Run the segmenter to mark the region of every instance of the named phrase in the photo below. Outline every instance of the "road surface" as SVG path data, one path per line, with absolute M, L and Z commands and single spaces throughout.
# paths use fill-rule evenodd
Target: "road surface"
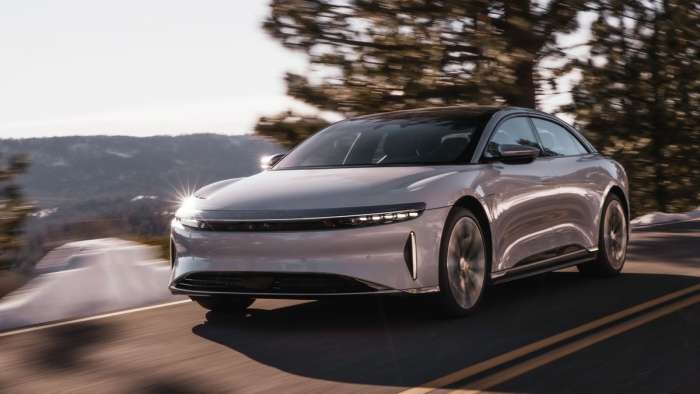
M 607 279 L 590 279 L 569 270 L 493 287 L 478 314 L 459 320 L 435 320 L 429 307 L 411 299 L 372 299 L 349 302 L 266 300 L 256 302 L 247 317 L 232 317 L 206 312 L 190 302 L 24 332 L 0 334 L 0 392 L 141 392 L 164 393 L 225 392 L 343 393 L 348 392 L 460 392 L 487 391 L 541 393 L 642 392 L 696 393 L 700 391 L 700 220 L 635 232 L 623 276 Z

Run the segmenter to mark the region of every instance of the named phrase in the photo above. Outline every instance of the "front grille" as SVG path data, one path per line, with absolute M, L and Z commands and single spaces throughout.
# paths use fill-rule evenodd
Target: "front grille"
M 329 274 L 285 273 L 246 273 L 224 272 L 200 272 L 187 275 L 176 282 L 176 289 L 206 292 L 256 293 L 267 294 L 323 294 L 346 293 L 360 293 L 373 292 L 378 290 L 362 282 L 342 276 Z
M 240 232 L 280 231 L 304 231 L 325 230 L 349 228 L 358 226 L 358 223 L 354 223 L 351 219 L 344 219 L 301 220 L 297 221 L 283 222 L 268 221 L 260 222 L 228 222 L 202 221 L 199 230 Z

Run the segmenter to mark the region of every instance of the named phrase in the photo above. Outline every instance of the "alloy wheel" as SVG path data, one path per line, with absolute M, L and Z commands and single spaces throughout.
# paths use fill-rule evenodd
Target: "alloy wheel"
M 610 202 L 604 218 L 604 244 L 605 252 L 612 268 L 617 270 L 620 269 L 625 260 L 628 240 L 627 224 L 624 212 L 622 206 L 616 199 Z
M 471 309 L 479 299 L 484 283 L 486 266 L 485 243 L 478 225 L 475 220 L 469 217 L 462 217 L 454 224 L 449 240 L 446 263 L 448 279 L 451 290 L 456 302 L 464 309 Z

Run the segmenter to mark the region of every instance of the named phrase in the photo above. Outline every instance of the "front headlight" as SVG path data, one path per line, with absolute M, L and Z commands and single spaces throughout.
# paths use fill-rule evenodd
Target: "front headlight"
M 203 222 L 197 219 L 189 217 L 176 216 L 174 219 L 174 224 L 197 229 L 201 228 L 203 226 Z
M 417 218 L 423 212 L 416 210 L 406 210 L 402 211 L 363 215 L 359 215 L 348 218 L 351 224 L 359 225 L 374 224 L 385 224 Z
M 176 212 L 173 220 L 172 225 L 179 225 L 181 226 L 199 229 L 203 226 L 203 222 L 199 219 L 200 211 L 193 207 L 194 203 L 194 197 L 187 197 L 183 202 Z

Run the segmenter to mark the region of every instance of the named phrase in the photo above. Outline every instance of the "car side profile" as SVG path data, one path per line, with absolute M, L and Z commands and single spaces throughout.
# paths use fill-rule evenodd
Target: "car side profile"
M 488 285 L 573 266 L 585 274 L 607 276 L 619 274 L 624 264 L 629 236 L 628 180 L 622 165 L 602 155 L 575 129 L 553 116 L 527 108 L 465 106 L 399 111 L 342 120 L 316 133 L 286 155 L 274 155 L 266 164 L 268 169 L 252 176 L 221 181 L 201 188 L 183 203 L 172 222 L 171 245 L 172 276 L 170 286 L 172 293 L 187 294 L 207 309 L 237 311 L 249 307 L 256 298 L 312 298 L 377 294 L 432 294 L 443 312 L 454 317 L 468 314 L 477 308 Z

